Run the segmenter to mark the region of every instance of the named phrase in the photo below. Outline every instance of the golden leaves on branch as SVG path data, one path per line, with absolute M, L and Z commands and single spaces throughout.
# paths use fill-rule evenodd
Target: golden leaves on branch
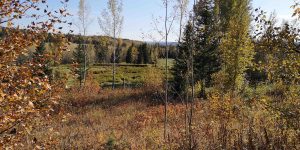
M 60 34 L 62 28 L 54 28 L 61 24 L 67 24 L 67 22 L 64 18 L 70 15 L 66 10 L 66 1 L 60 1 L 63 7 L 57 10 L 50 10 L 46 0 L 31 0 L 21 1 L 1 0 L 0 3 L 0 23 L 2 36 L 0 38 L 0 134 L 0 144 L 5 145 L 11 144 L 12 140 L 2 140 L 3 136 L 7 130 L 17 123 L 21 123 L 26 129 L 28 125 L 25 120 L 30 119 L 44 112 L 45 108 L 49 108 L 50 100 L 53 99 L 51 92 L 53 88 L 48 77 L 43 75 L 41 68 L 46 62 L 38 62 L 31 58 L 25 62 L 20 63 L 16 62 L 20 55 L 28 55 L 28 47 L 36 47 L 48 38 L 49 32 L 51 32 L 53 37 L 56 38 L 56 43 L 55 53 L 59 53 L 66 49 L 66 39 Z M 22 29 L 16 25 L 19 22 L 25 22 L 29 20 L 31 21 Z M 45 54 L 43 60 L 47 59 L 51 60 L 59 55 L 51 55 Z M 22 131 L 18 131 L 16 136 L 21 135 Z
M 300 16 L 300 11 L 299 4 L 297 1 L 295 4 L 290 7 L 295 10 L 294 11 L 294 12 L 292 16 L 293 17 L 298 15 L 299 18 Z

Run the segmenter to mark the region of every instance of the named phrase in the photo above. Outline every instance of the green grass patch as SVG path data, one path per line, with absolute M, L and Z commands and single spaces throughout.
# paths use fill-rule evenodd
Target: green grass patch
M 164 69 L 166 64 L 166 59 L 159 59 L 157 63 L 157 66 L 160 68 Z M 171 68 L 174 66 L 175 60 L 173 59 L 168 59 L 168 67 Z
M 134 84 L 143 84 L 143 83 L 146 77 L 147 79 L 147 74 L 146 72 L 150 69 L 160 69 L 155 67 L 151 65 L 138 66 L 134 65 L 118 65 L 116 68 L 116 80 L 115 80 L 117 85 L 122 85 L 124 80 L 125 84 L 131 85 Z M 113 77 L 112 72 L 112 66 L 106 65 L 102 66 L 98 65 L 97 66 L 93 65 L 95 66 L 90 66 L 88 72 L 89 76 L 94 80 L 98 82 L 101 86 L 107 86 L 112 84 Z M 71 65 L 62 65 L 58 67 L 54 67 L 55 72 L 59 72 L 60 76 L 64 76 L 68 79 L 67 83 L 70 87 L 78 82 L 72 72 Z

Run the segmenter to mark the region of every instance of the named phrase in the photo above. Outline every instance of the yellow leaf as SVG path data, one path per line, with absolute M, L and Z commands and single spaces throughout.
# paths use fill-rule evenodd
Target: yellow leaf
M 29 101 L 28 105 L 30 108 L 34 108 L 34 104 L 30 101 Z

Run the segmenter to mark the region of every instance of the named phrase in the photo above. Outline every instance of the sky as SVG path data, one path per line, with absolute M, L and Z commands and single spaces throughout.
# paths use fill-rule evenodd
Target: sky
M 154 28 L 153 22 L 154 19 L 158 19 L 164 15 L 164 10 L 162 0 L 123 0 L 123 12 L 124 20 L 123 29 L 120 37 L 123 38 L 135 40 L 150 41 L 160 41 L 162 38 Z M 260 8 L 270 13 L 275 11 L 280 21 L 282 19 L 287 20 L 291 20 L 293 10 L 289 7 L 293 4 L 294 0 L 252 0 L 252 8 Z M 87 0 L 90 11 L 91 24 L 89 26 L 88 31 L 88 35 L 104 35 L 99 26 L 97 17 L 99 17 L 102 11 L 107 5 L 107 0 Z M 70 0 L 68 4 L 68 11 L 74 15 L 68 19 L 75 23 L 77 19 L 76 15 L 78 10 L 79 0 Z M 169 37 L 170 41 L 176 41 L 178 34 L 174 31 L 178 31 L 178 21 L 176 21 L 173 26 L 173 30 Z M 50 7 L 59 7 L 59 3 L 58 0 L 48 0 Z M 78 30 L 76 26 L 72 26 L 71 28 L 78 34 Z M 163 28 L 160 25 L 159 28 Z M 191 8 L 192 3 L 189 7 Z M 191 4 L 192 0 L 190 0 Z

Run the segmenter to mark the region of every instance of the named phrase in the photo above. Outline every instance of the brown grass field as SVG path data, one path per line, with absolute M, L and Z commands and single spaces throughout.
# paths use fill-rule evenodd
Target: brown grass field
M 192 149 L 295 149 L 299 149 L 299 134 L 292 129 L 284 127 L 286 121 L 275 118 L 273 113 L 264 108 L 263 104 L 254 101 L 244 102 L 238 99 L 224 99 L 220 102 L 219 97 L 214 96 L 208 101 L 196 100 L 193 114 L 192 133 L 187 135 L 188 129 L 186 123 L 186 105 L 179 103 L 171 103 L 168 107 L 168 139 L 164 140 L 163 136 L 164 116 L 163 105 L 161 101 L 163 94 L 159 87 L 146 87 L 142 89 L 120 89 L 113 91 L 108 89 L 102 90 L 94 85 L 90 85 L 80 92 L 76 89 L 72 89 L 65 93 L 65 97 L 61 100 L 61 104 L 55 107 L 51 116 L 38 119 L 34 121 L 37 125 L 31 134 L 24 139 L 28 144 L 21 148 L 32 149 L 123 149 L 131 149 L 135 150 L 146 149 L 190 149 L 189 144 L 188 135 L 192 135 Z

